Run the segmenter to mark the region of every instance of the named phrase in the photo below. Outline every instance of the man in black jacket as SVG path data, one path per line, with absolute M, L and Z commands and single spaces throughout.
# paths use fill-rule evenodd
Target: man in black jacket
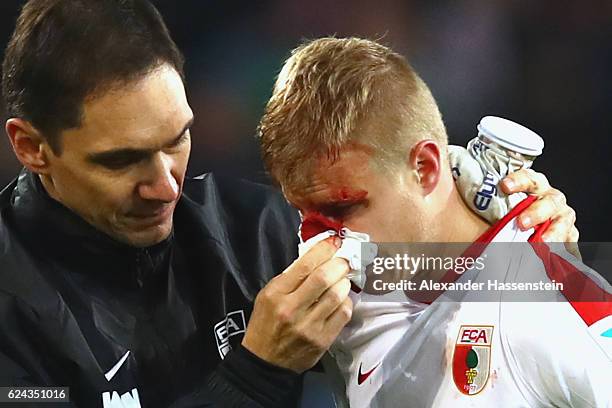
M 0 195 L 0 386 L 70 386 L 70 404 L 81 407 L 254 406 L 296 406 L 300 393 L 300 374 L 314 365 L 350 318 L 351 304 L 347 296 L 347 262 L 332 258 L 339 242 L 324 241 L 295 263 L 298 215 L 270 188 L 246 182 L 218 179 L 210 175 L 193 179 L 185 179 L 193 114 L 186 100 L 182 76 L 182 58 L 156 9 L 145 0 L 31 0 L 25 5 L 5 55 L 2 86 L 9 116 L 5 129 L 24 170 Z M 535 216 L 548 217 L 559 192 L 548 189 Z M 560 233 L 566 233 L 573 217 L 560 217 Z
M 6 127 L 13 149 L 26 170 L 2 193 L 0 236 L 0 385 L 69 385 L 73 403 L 85 407 L 154 406 L 187 405 L 190 393 L 203 405 L 217 403 L 238 406 L 284 406 L 294 404 L 299 394 L 299 374 L 314 364 L 350 316 L 349 305 L 337 296 L 317 312 L 330 316 L 323 324 L 303 325 L 313 313 L 305 310 L 300 323 L 281 326 L 272 311 L 250 330 L 262 350 L 257 357 L 246 348 L 238 347 L 250 316 L 253 300 L 260 289 L 295 258 L 297 217 L 278 194 L 265 187 L 239 182 L 217 182 L 212 176 L 185 181 L 193 114 L 187 102 L 182 80 L 182 58 L 154 7 L 146 1 L 32 0 L 25 5 L 7 49 L 3 69 L 3 89 L 9 116 Z M 325 279 L 326 274 L 343 275 L 348 269 L 343 261 L 330 261 L 334 242 L 325 242 L 308 262 L 298 262 L 270 287 L 278 289 L 268 304 L 277 305 L 307 271 L 315 278 L 302 296 L 292 296 L 292 305 L 301 310 L 312 304 L 310 293 L 322 293 L 338 280 Z M 278 313 L 289 309 L 274 306 Z

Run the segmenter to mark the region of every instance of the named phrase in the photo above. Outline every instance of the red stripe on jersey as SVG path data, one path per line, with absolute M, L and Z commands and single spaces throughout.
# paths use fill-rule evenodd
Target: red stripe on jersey
M 478 238 L 476 239 L 475 243 L 484 243 L 489 244 L 495 237 L 509 222 L 520 214 L 535 201 L 538 200 L 536 196 L 529 195 L 525 199 L 520 202 L 507 214 L 499 221 L 490 228 Z M 480 255 L 481 251 L 478 255 Z
M 598 321 L 608 316 L 612 315 L 612 295 L 599 286 L 582 271 L 560 256 L 550 250 L 549 246 L 542 242 L 541 238 L 542 234 L 550 223 L 549 222 L 539 226 L 529 240 L 536 254 L 543 262 L 547 274 L 550 279 L 563 284 L 563 289 L 561 292 L 585 323 L 589 326 Z
M 469 257 L 476 258 L 480 256 L 487 246 L 507 224 L 515 218 L 534 202 L 538 197 L 530 195 L 520 202 L 500 220 L 492 226 L 480 236 L 462 253 L 461 257 Z M 424 293 L 416 292 L 411 292 L 410 298 L 423 303 L 430 304 L 438 298 L 444 291 L 427 291 Z M 440 280 L 441 283 L 450 283 L 456 281 L 462 274 L 458 273 L 453 270 L 449 270 Z

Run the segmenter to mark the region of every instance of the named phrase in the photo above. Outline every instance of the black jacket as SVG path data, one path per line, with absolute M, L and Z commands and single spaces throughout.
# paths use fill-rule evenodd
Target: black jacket
M 46 194 L 37 176 L 24 172 L 0 194 L 0 386 L 19 385 L 44 385 L 69 386 L 71 401 L 77 407 L 103 407 L 123 407 L 117 402 L 121 395 L 139 400 L 142 407 L 242 406 L 267 407 L 295 405 L 300 393 L 300 377 L 292 372 L 269 365 L 239 346 L 258 291 L 296 257 L 298 219 L 279 194 L 267 187 L 243 181 L 218 179 L 212 175 L 186 180 L 183 195 L 175 210 L 173 234 L 165 241 L 151 248 L 137 249 L 118 243 L 94 228 Z

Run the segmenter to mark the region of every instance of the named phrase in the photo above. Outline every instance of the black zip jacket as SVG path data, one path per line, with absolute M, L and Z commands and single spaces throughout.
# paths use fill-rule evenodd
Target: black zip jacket
M 0 194 L 0 386 L 69 386 L 72 407 L 127 407 L 139 401 L 141 407 L 203 407 L 207 406 L 288 407 L 297 405 L 301 384 L 301 376 L 262 361 L 240 346 L 257 292 L 296 258 L 298 217 L 278 193 L 268 187 L 244 181 L 220 179 L 209 175 L 185 181 L 183 196 L 175 209 L 173 233 L 167 240 L 150 248 L 138 249 L 118 243 L 94 228 L 58 202 L 48 196 L 37 176 L 25 171 Z

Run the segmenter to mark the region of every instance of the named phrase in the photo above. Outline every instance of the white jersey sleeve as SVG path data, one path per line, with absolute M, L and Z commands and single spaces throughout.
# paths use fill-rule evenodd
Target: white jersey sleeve
M 562 407 L 612 407 L 612 298 L 610 285 L 599 275 L 567 252 L 563 244 L 534 244 L 534 251 L 539 258 L 532 258 L 533 263 L 541 263 L 549 278 L 565 282 L 562 292 L 566 301 L 543 303 L 501 303 L 500 324 L 505 328 L 500 339 L 525 388 L 529 390 L 539 405 Z M 536 269 L 537 265 L 526 265 L 526 269 Z
M 574 407 L 612 407 L 612 364 L 605 353 L 588 333 L 588 328 L 568 302 L 522 303 L 517 302 L 502 304 L 500 310 L 500 325 L 503 329 L 500 335 L 500 346 L 504 352 L 506 360 L 531 406 Z

